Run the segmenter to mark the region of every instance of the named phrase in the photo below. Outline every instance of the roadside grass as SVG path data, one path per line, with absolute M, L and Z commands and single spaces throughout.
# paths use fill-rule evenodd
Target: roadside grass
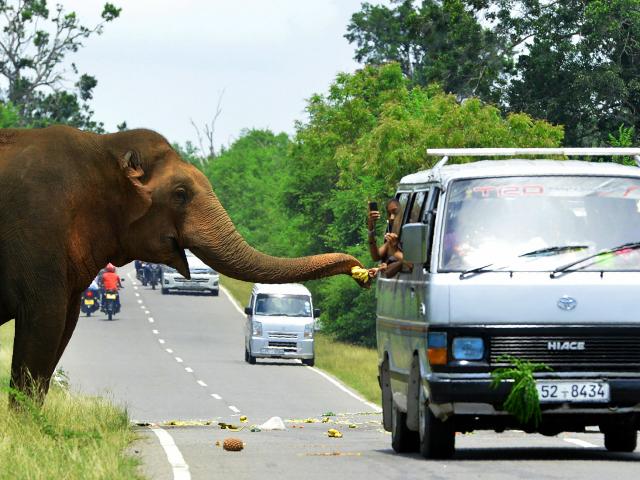
M 103 399 L 70 394 L 63 385 L 53 384 L 42 409 L 30 408 L 28 402 L 23 403 L 24 411 L 20 412 L 9 411 L 7 390 L 9 385 L 10 364 L 14 327 L 12 321 L 0 327 L 0 479 L 138 479 L 144 478 L 137 472 L 138 460 L 123 453 L 135 438 L 126 412 Z M 60 379 L 64 384 L 64 375 Z
M 316 366 L 334 376 L 358 392 L 366 399 L 379 405 L 381 401 L 381 396 L 377 378 L 377 353 L 375 349 L 350 344 L 335 340 L 331 336 L 318 332 L 315 337 L 315 344 Z M 221 275 L 221 283 L 242 306 L 247 306 L 252 288 L 252 283 L 240 281 Z

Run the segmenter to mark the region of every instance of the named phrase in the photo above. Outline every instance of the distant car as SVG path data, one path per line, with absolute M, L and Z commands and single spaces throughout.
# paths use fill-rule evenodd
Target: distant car
M 173 291 L 185 291 L 206 293 L 210 293 L 215 296 L 219 295 L 219 274 L 203 262 L 187 249 L 186 254 L 191 277 L 189 281 L 173 268 L 163 265 L 162 271 L 161 290 L 161 294 L 167 294 Z
M 313 366 L 315 361 L 314 350 L 314 320 L 318 318 L 320 314 L 319 309 L 313 309 L 311 293 L 302 284 L 286 284 L 270 285 L 256 283 L 253 288 L 249 304 L 244 310 L 247 317 L 245 325 L 245 361 L 251 364 L 256 364 L 256 358 L 289 358 L 300 359 L 306 366 Z

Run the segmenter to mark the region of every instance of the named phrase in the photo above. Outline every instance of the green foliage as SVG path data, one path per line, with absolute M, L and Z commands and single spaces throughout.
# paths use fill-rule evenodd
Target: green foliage
M 106 2 L 101 16 L 103 22 L 91 27 L 82 25 L 75 12 L 65 12 L 62 5 L 57 4 L 52 12 L 48 9 L 46 0 L 14 0 L 0 2 L 0 74 L 8 86 L 0 92 L 0 98 L 11 103 L 18 109 L 20 126 L 39 127 L 54 123 L 61 123 L 96 131 L 103 132 L 102 124 L 93 120 L 93 112 L 87 103 L 92 97 L 92 91 L 97 84 L 96 78 L 86 74 L 80 75 L 73 90 L 63 89 L 65 63 L 67 54 L 75 52 L 82 47 L 85 39 L 101 34 L 105 24 L 117 18 L 122 10 Z M 79 74 L 75 64 L 70 64 L 74 74 Z
M 534 363 L 516 358 L 512 356 L 507 355 L 499 357 L 499 361 L 504 362 L 509 362 L 512 366 L 503 368 L 498 368 L 491 372 L 492 381 L 491 386 L 496 389 L 503 381 L 512 381 L 513 383 L 509 394 L 503 406 L 505 410 L 515 416 L 521 424 L 525 425 L 531 423 L 537 427 L 541 420 L 541 411 L 539 398 L 536 387 L 535 379 L 533 373 L 541 371 L 551 371 L 552 369 L 546 365 L 541 363 Z
M 435 82 L 440 83 L 446 92 L 453 92 L 463 97 L 478 96 L 487 99 L 493 97 L 502 73 L 510 68 L 511 60 L 504 52 L 496 34 L 481 24 L 474 14 L 473 7 L 463 0 L 424 0 L 417 2 L 410 0 L 394 1 L 390 7 L 363 3 L 361 11 L 353 14 L 345 37 L 357 46 L 355 57 L 358 61 L 376 65 L 398 61 L 403 71 L 415 84 L 426 85 Z
M 13 106 L 10 102 L 6 103 L 0 103 L 0 128 L 10 128 L 19 126 L 20 122 L 20 117 L 17 108 Z
M 292 231 L 296 222 L 290 222 L 287 217 L 283 199 L 283 188 L 284 178 L 288 175 L 287 154 L 290 141 L 285 133 L 276 135 L 267 130 L 246 130 L 231 146 L 205 165 L 205 172 L 211 182 L 216 193 L 240 232 L 249 243 L 272 255 L 292 256 L 300 252 L 296 250 L 297 237 Z
M 487 101 L 497 102 L 504 111 L 523 112 L 566 127 L 565 144 L 569 146 L 598 146 L 607 144 L 608 135 L 616 131 L 621 122 L 638 130 L 640 122 L 640 26 L 640 3 L 636 0 L 565 0 L 561 1 L 533 0 L 397 0 L 387 6 L 365 3 L 352 17 L 346 38 L 356 46 L 355 59 L 374 65 L 396 60 L 413 83 L 424 86 L 435 81 L 462 99 L 472 95 Z

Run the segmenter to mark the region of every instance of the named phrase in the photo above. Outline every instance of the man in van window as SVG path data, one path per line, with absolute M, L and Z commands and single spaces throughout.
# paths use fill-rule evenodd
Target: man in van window
M 386 206 L 387 218 L 387 227 L 385 232 L 383 245 L 379 247 L 377 245 L 375 228 L 377 220 L 380 219 L 380 212 L 376 210 L 369 212 L 368 219 L 368 241 L 370 254 L 373 260 L 381 262 L 378 267 L 369 269 L 369 276 L 374 277 L 379 274 L 383 274 L 388 278 L 395 276 L 401 268 L 403 257 L 399 240 L 397 233 L 394 233 L 394 223 L 401 209 L 400 202 L 394 198 L 387 202 Z

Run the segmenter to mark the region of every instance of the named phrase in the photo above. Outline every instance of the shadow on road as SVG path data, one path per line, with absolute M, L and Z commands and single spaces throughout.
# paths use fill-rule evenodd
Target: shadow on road
M 640 462 L 640 453 L 615 453 L 609 452 L 602 448 L 587 449 L 581 448 L 537 448 L 528 448 L 488 449 L 482 448 L 459 448 L 452 459 L 444 460 L 430 460 L 439 462 L 474 461 L 494 461 L 498 460 L 519 461 L 529 461 L 533 460 L 548 461 L 571 461 L 578 460 L 624 462 Z M 376 450 L 380 453 L 407 458 L 415 458 L 416 460 L 427 461 L 418 454 L 398 454 L 390 450 Z

